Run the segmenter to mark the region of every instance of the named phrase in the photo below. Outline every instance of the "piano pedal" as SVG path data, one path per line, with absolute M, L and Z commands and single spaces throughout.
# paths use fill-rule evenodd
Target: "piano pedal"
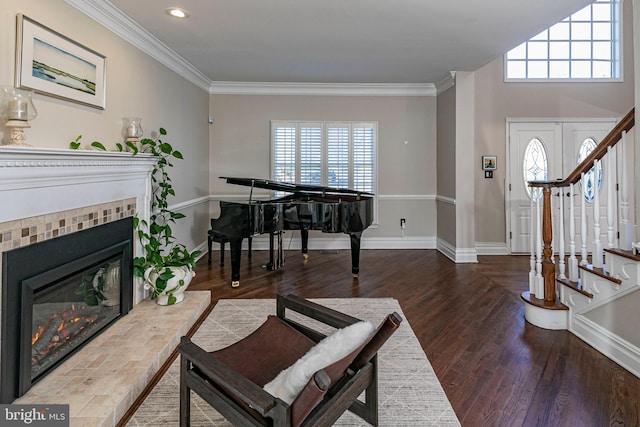
M 231 285 L 233 289 L 234 288 L 238 288 L 240 285 L 239 281 L 232 281 Z

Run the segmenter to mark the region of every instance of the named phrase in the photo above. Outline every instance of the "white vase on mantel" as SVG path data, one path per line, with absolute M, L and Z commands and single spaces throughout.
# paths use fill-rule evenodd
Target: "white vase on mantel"
M 184 298 L 184 292 L 188 287 L 195 274 L 193 270 L 187 266 L 180 267 L 164 267 L 169 268 L 175 276 L 167 281 L 167 285 L 164 291 L 156 297 L 156 303 L 159 305 L 171 305 L 180 303 Z M 150 267 L 144 272 L 145 288 L 150 289 L 155 285 L 158 274 L 154 267 Z M 170 295 L 172 295 L 176 298 L 174 302 L 170 302 Z M 182 285 L 179 283 L 183 281 Z

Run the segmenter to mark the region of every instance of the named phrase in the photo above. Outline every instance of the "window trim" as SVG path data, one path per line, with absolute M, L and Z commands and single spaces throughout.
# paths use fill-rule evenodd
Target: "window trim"
M 617 62 L 618 76 L 610 78 L 512 78 L 508 78 L 508 65 L 509 61 L 507 57 L 510 50 L 503 55 L 503 79 L 504 83 L 598 83 L 619 83 L 624 82 L 624 68 L 623 19 L 623 7 L 624 0 L 610 0 L 618 5 L 613 10 L 612 26 L 617 27 L 617 31 L 613 31 L 612 43 L 617 43 L 615 56 L 611 61 L 612 63 Z M 545 31 L 549 31 L 555 24 L 553 24 L 519 45 L 512 47 L 515 48 L 534 39 L 541 33 Z M 588 41 L 594 42 L 593 37 Z M 590 7 L 593 3 L 586 6 L 584 7 Z M 525 65 L 529 59 L 525 59 Z M 572 15 L 564 19 L 571 18 Z M 574 41 L 570 38 L 569 42 Z M 616 41 L 613 37 L 617 37 Z M 593 59 L 589 62 L 593 63 Z

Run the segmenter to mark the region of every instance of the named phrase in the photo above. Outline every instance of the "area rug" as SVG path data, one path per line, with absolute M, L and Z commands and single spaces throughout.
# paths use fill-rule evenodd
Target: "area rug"
M 406 320 L 379 352 L 379 426 L 461 426 L 442 388 L 411 327 Z M 227 299 L 218 301 L 211 313 L 192 338 L 194 342 L 208 351 L 216 350 L 229 345 L 246 336 L 264 322 L 268 314 L 275 314 L 275 299 Z M 127 427 L 174 426 L 179 425 L 179 360 L 176 360 L 129 421 Z M 370 322 L 377 324 L 388 314 L 395 311 L 405 318 L 396 299 L 389 298 L 353 299 L 317 299 L 313 301 Z M 227 421 L 196 395 L 192 392 L 191 426 L 232 426 Z M 368 426 L 363 420 L 347 411 L 335 424 L 339 426 Z

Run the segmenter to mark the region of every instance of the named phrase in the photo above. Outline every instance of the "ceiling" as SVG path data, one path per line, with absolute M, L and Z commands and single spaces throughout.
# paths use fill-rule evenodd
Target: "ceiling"
M 113 5 L 214 82 L 367 83 L 436 83 L 454 71 L 471 71 L 476 70 L 547 27 L 563 19 L 592 1 L 588 0 L 538 0 L 534 1 L 488 0 L 480 2 L 476 0 L 324 0 L 320 1 L 304 0 L 109 0 Z M 190 11 L 191 17 L 183 21 L 169 17 L 164 10 L 172 5 Z

